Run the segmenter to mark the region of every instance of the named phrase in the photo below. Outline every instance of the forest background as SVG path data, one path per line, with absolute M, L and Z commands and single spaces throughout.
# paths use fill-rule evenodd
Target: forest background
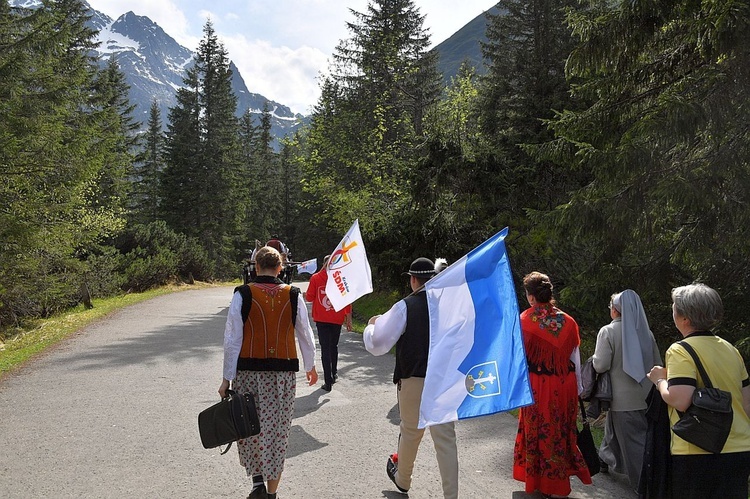
M 165 118 L 153 104 L 145 134 L 133 118 L 124 77 L 113 57 L 102 70 L 91 57 L 95 33 L 85 26 L 86 9 L 78 0 L 47 0 L 36 10 L 17 9 L 0 0 L 0 340 L 14 336 L 28 319 L 49 316 L 87 299 L 149 289 L 173 281 L 236 279 L 253 243 L 276 234 L 292 248 L 295 259 L 321 258 L 335 246 L 354 220 L 359 219 L 377 289 L 406 291 L 400 274 L 417 255 L 456 260 L 507 225 L 510 229 L 507 244 L 518 292 L 524 274 L 536 269 L 551 275 L 559 305 L 577 319 L 589 343 L 608 320 L 609 295 L 630 287 L 640 294 L 662 351 L 677 337 L 671 318 L 670 289 L 699 280 L 720 291 L 726 316 L 715 332 L 737 345 L 748 360 L 747 310 L 750 257 L 746 228 L 750 219 L 750 113 L 750 6 L 747 1 L 500 1 L 498 16 L 490 16 L 483 52 L 487 71 L 479 76 L 467 65 L 445 86 L 420 13 L 410 0 L 374 0 L 348 24 L 350 36 L 339 43 L 308 126 L 286 139 L 280 152 L 272 150 L 269 112 L 256 124 L 248 113 L 237 119 L 227 53 L 209 21 L 176 103 Z

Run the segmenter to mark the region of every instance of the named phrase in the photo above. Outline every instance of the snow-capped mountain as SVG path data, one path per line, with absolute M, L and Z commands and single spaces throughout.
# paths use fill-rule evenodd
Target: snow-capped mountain
M 131 11 L 122 15 L 115 20 L 91 7 L 84 1 L 91 13 L 90 25 L 98 31 L 97 41 L 101 43 L 97 50 L 101 66 L 105 65 L 113 53 L 130 87 L 130 101 L 135 105 L 134 118 L 146 126 L 151 102 L 155 100 L 161 111 L 162 121 L 166 126 L 169 108 L 176 104 L 176 90 L 182 86 L 185 70 L 193 61 L 195 53 L 179 44 L 158 25 L 145 16 L 140 16 Z M 293 113 L 287 106 L 268 100 L 264 96 L 250 92 L 234 63 L 230 63 L 230 68 L 233 72 L 232 87 L 238 100 L 237 115 L 241 116 L 248 108 L 256 117 L 256 124 L 266 101 L 272 114 L 272 134 L 277 140 L 295 131 L 305 119 L 302 115 Z M 40 0 L 11 0 L 11 6 L 33 8 L 41 4 Z

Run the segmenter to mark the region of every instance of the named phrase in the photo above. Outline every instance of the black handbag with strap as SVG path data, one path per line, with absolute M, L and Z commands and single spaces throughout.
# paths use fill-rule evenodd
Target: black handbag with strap
M 682 439 L 707 451 L 717 454 L 721 452 L 728 438 L 731 429 L 733 418 L 731 393 L 714 387 L 695 350 L 685 341 L 680 341 L 678 344 L 685 348 L 692 357 L 705 387 L 695 389 L 692 398 L 692 403 L 683 414 L 678 412 L 680 419 L 672 426 L 672 431 Z
M 229 444 L 221 454 L 225 454 L 230 449 L 233 442 L 256 435 L 260 432 L 260 424 L 253 394 L 249 393 L 239 394 L 232 390 L 227 390 L 227 396 L 219 402 L 204 410 L 198 416 L 199 431 L 202 444 L 207 449 Z
M 600 460 L 596 446 L 591 432 L 583 401 L 579 396 L 579 403 L 583 425 L 581 430 L 577 430 L 577 445 L 592 476 L 600 472 Z

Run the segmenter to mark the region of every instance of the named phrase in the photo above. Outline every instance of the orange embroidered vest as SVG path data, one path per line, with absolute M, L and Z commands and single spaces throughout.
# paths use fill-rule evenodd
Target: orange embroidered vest
M 275 280 L 271 282 L 255 282 L 248 285 L 250 293 L 243 293 L 243 300 L 250 298 L 249 311 L 244 323 L 243 340 L 238 362 L 238 370 L 267 371 L 299 371 L 294 327 L 296 308 L 293 304 L 292 287 Z

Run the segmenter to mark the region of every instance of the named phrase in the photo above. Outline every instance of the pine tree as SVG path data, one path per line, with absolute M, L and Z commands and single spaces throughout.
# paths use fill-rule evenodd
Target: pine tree
M 69 304 L 78 291 L 83 266 L 76 257 L 80 250 L 119 230 L 121 222 L 111 210 L 96 207 L 96 181 L 103 166 L 103 152 L 99 137 L 98 95 L 94 85 L 96 65 L 91 55 L 95 46 L 95 32 L 87 26 L 88 17 L 86 7 L 79 0 L 60 0 L 54 2 L 46 1 L 36 9 L 9 9 L 6 1 L 0 3 L 0 148 L 0 229 L 0 289 L 4 289 L 0 321 L 6 321 L 22 315 L 47 314 Z
M 255 159 L 259 184 L 257 203 L 262 208 L 256 219 L 258 223 L 262 238 L 265 239 L 275 233 L 281 236 L 278 224 L 281 205 L 279 195 L 282 188 L 282 180 L 279 174 L 279 161 L 272 144 L 273 138 L 271 133 L 272 119 L 268 102 L 265 102 L 261 113 L 257 139 L 255 146 Z
M 103 70 L 99 72 L 94 86 L 97 96 L 97 107 L 95 113 L 99 126 L 99 144 L 103 158 L 102 168 L 96 179 L 96 194 L 91 204 L 95 207 L 105 209 L 121 217 L 125 213 L 127 198 L 129 197 L 135 156 L 138 146 L 138 134 L 141 124 L 133 118 L 134 105 L 129 102 L 129 87 L 114 55 L 112 55 Z
M 258 220 L 261 216 L 262 207 L 257 201 L 261 196 L 260 187 L 261 175 L 256 153 L 258 129 L 255 124 L 252 112 L 248 108 L 239 120 L 239 149 L 240 173 L 238 181 L 240 188 L 240 205 L 238 209 L 242 210 L 242 230 L 239 238 L 238 245 L 248 257 L 254 247 L 254 240 L 262 238 L 262 231 Z
M 174 229 L 199 239 L 217 266 L 217 272 L 227 275 L 233 273 L 233 262 L 239 259 L 237 243 L 241 235 L 240 224 L 242 219 L 240 178 L 241 166 L 238 150 L 238 122 L 235 116 L 236 99 L 231 90 L 231 72 L 226 52 L 209 21 L 204 27 L 204 38 L 200 41 L 195 65 L 187 71 L 183 87 L 178 91 L 177 104 L 170 112 L 166 166 L 162 179 L 163 208 L 166 219 Z
M 133 194 L 130 209 L 131 219 L 139 223 L 149 223 L 159 219 L 160 178 L 164 167 L 165 145 L 165 138 L 162 128 L 161 112 L 156 101 L 152 101 L 149 112 L 149 118 L 146 131 L 142 141 L 143 148 L 137 158 L 135 173 L 132 179 L 133 185 Z
M 322 82 L 321 97 L 313 113 L 311 130 L 306 143 L 309 156 L 305 162 L 306 190 L 320 201 L 321 222 L 344 231 L 355 217 L 364 225 L 386 229 L 392 214 L 407 202 L 404 189 L 410 170 L 423 152 L 419 149 L 422 139 L 425 110 L 434 105 L 439 96 L 441 79 L 436 69 L 436 55 L 428 52 L 429 37 L 423 26 L 424 18 L 411 0 L 378 0 L 369 2 L 365 13 L 352 11 L 356 22 L 347 23 L 351 37 L 340 42 L 334 55 L 329 77 Z
M 482 136 L 476 161 L 477 195 L 488 202 L 485 214 L 476 218 L 477 229 L 487 237 L 503 227 L 510 226 L 513 243 L 509 245 L 516 272 L 521 275 L 541 267 L 557 279 L 566 278 L 566 255 L 535 218 L 538 213 L 546 213 L 568 200 L 567 193 L 585 183 L 585 177 L 559 167 L 536 153 L 538 146 L 554 136 L 544 123 L 558 112 L 580 106 L 570 95 L 570 85 L 565 76 L 565 62 L 575 46 L 571 28 L 567 25 L 566 15 L 583 7 L 575 0 L 502 0 L 497 5 L 500 13 L 488 16 L 487 41 L 482 47 L 488 70 L 480 79 L 477 115 Z

